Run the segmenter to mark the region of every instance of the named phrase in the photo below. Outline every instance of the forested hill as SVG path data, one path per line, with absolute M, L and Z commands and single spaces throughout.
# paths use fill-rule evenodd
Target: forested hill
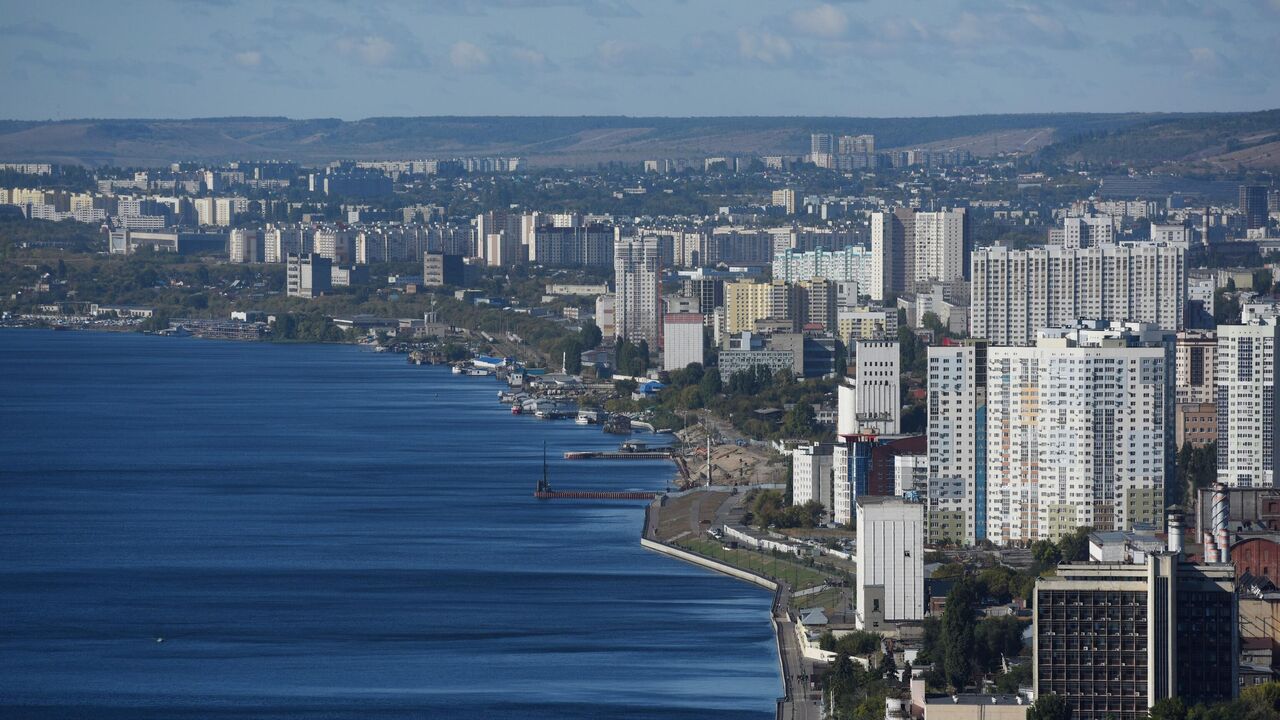
M 1135 123 L 1108 129 L 1092 128 L 1063 139 L 1042 151 L 1042 157 L 1049 161 L 1084 162 L 1107 165 L 1154 166 L 1170 164 L 1222 171 L 1280 169 L 1280 109 L 1259 112 L 1147 118 Z
M 1181 116 L 1134 114 L 1026 114 L 909 118 L 747 117 L 650 118 L 632 117 L 452 117 L 374 118 L 355 121 L 253 117 L 153 120 L 0 121 L 0 161 L 41 161 L 67 163 L 155 166 L 178 160 L 212 161 L 262 159 L 288 159 L 311 162 L 339 159 L 378 159 L 496 155 L 528 157 L 533 164 L 590 165 L 613 160 L 631 162 L 654 158 L 699 158 L 718 155 L 797 155 L 809 152 L 809 133 L 874 134 L 879 148 L 962 146 L 977 155 L 1014 149 L 1032 151 L 1050 141 L 1086 134 L 1101 136 L 1137 125 Z

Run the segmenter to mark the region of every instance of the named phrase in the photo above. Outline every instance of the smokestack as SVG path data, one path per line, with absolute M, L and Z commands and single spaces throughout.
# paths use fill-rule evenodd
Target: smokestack
M 1171 506 L 1168 511 L 1167 516 L 1167 547 L 1168 551 L 1180 556 L 1183 552 L 1183 543 L 1184 541 L 1182 523 L 1182 516 L 1177 506 Z
M 1212 520 L 1217 552 L 1216 563 L 1228 563 L 1230 559 L 1228 530 L 1229 504 L 1228 494 L 1226 485 L 1219 483 L 1214 486 L 1212 510 Z

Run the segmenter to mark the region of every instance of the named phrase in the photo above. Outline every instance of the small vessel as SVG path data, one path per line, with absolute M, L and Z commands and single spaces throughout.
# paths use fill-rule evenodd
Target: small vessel
M 511 410 L 511 414 L 516 415 L 522 415 L 523 409 L 520 404 L 517 403 L 512 405 Z
M 464 374 L 465 371 L 462 365 L 453 365 L 451 370 L 452 374 L 459 375 Z

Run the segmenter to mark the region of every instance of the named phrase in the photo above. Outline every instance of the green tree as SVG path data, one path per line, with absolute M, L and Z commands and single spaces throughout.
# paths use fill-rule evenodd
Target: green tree
M 806 402 L 798 402 L 788 411 L 783 424 L 783 432 L 787 437 L 800 438 L 808 438 L 817 431 L 816 414 L 811 405 Z
M 1063 697 L 1053 694 L 1046 694 L 1040 696 L 1028 710 L 1027 720 L 1071 720 L 1074 711 Z
M 699 383 L 699 390 L 704 405 L 709 405 L 722 390 L 721 377 L 718 368 L 709 368 L 704 373 Z
M 947 598 L 946 606 L 942 616 L 941 639 L 944 651 L 943 668 L 948 682 L 958 690 L 965 689 L 973 675 L 975 596 L 971 583 L 966 579 L 962 579 L 953 586 Z
M 1187 720 L 1188 711 L 1184 702 L 1178 698 L 1163 698 L 1155 703 L 1150 710 L 1149 714 L 1150 720 Z
M 585 349 L 593 349 L 599 346 L 602 341 L 602 333 L 599 327 L 593 323 L 589 322 L 583 325 L 579 333 L 582 345 Z

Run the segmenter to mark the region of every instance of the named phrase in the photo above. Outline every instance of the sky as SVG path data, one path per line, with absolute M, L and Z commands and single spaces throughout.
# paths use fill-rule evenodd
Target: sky
M 27 119 L 279 116 L 310 118 L 441 115 L 572 115 L 699 116 L 713 115 L 910 116 L 1021 112 L 1235 111 L 1280 108 L 1280 0 L 865 0 L 834 2 L 731 0 L 313 0 L 184 0 L 180 2 L 27 2 L 0 0 L 0 119 Z

